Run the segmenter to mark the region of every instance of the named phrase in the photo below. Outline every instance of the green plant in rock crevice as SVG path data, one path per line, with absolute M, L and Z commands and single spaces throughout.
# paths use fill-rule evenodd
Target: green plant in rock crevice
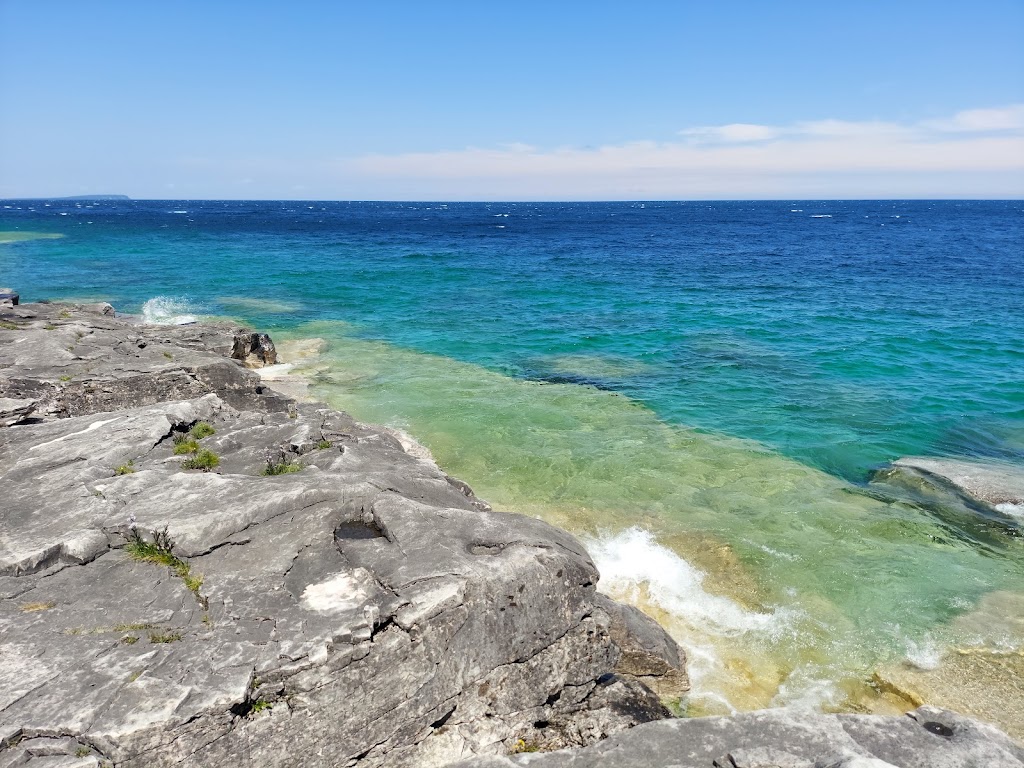
M 216 430 L 209 423 L 201 421 L 194 425 L 188 432 L 175 435 L 173 453 L 177 455 L 191 455 L 180 465 L 185 469 L 199 469 L 205 471 L 209 471 L 219 466 L 220 458 L 210 450 L 202 448 L 198 441 L 215 434 Z
M 276 457 L 269 449 L 265 454 L 266 466 L 261 470 L 261 475 L 266 476 L 273 476 L 294 473 L 302 470 L 302 465 L 292 460 L 281 450 Z
M 196 453 L 201 449 L 197 441 L 189 438 L 187 434 L 175 437 L 173 451 L 174 455 L 183 455 Z
M 184 469 L 198 469 L 204 471 L 209 471 L 220 465 L 220 458 L 214 453 L 206 449 L 200 449 L 189 458 L 182 462 L 181 467 Z
M 144 539 L 135 525 L 134 514 L 129 520 L 129 532 L 124 550 L 133 560 L 167 566 L 177 575 L 205 609 L 206 603 L 200 592 L 203 581 L 203 575 L 192 573 L 191 566 L 185 561 L 173 554 L 173 542 L 165 525 L 163 531 L 152 530 L 152 542 Z

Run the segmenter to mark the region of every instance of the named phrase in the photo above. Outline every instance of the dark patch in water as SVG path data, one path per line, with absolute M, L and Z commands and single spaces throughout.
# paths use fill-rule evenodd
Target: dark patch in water
M 616 387 L 604 380 L 580 375 L 566 374 L 555 374 L 525 373 L 520 377 L 526 380 L 552 384 L 566 384 L 592 387 L 599 390 L 613 392 L 617 391 Z

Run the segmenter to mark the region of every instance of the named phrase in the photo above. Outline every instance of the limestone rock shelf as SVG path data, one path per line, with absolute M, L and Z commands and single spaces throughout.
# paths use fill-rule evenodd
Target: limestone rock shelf
M 0 429 L 0 742 L 0 765 L 221 766 L 439 766 L 471 754 L 508 752 L 524 740 L 551 748 L 588 744 L 614 732 L 669 714 L 641 680 L 669 677 L 668 687 L 685 688 L 685 672 L 673 642 L 655 624 L 631 641 L 643 620 L 630 609 L 614 610 L 594 592 L 598 576 L 585 550 L 571 536 L 534 519 L 494 511 L 431 462 L 408 454 L 393 434 L 318 405 L 298 403 L 263 387 L 257 375 L 226 355 L 270 357 L 268 342 L 227 326 L 153 327 L 118 318 L 107 308 L 23 304 L 5 311 L 0 336 L 0 397 L 9 426 Z M 135 528 L 148 546 L 165 528 L 173 546 L 150 563 L 128 544 Z M 204 450 L 217 457 L 216 471 L 189 470 L 183 464 Z M 612 635 L 630 644 L 629 669 L 616 673 L 622 654 Z M 213 435 L 191 431 L 199 422 L 212 426 Z M 298 469 L 268 477 L 267 467 Z

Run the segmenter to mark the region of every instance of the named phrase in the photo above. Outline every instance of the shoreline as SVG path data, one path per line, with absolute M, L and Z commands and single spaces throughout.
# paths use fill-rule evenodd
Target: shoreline
M 590 527 L 600 511 L 587 512 L 590 518 L 574 519 L 556 510 L 520 505 L 498 495 L 500 508 L 524 511 L 579 536 L 605 576 L 600 589 L 655 616 L 689 652 L 694 689 L 690 695 L 690 714 L 723 714 L 772 706 L 812 706 L 827 711 L 891 714 L 911 710 L 923 701 L 936 701 L 998 722 L 1021 737 L 1024 732 L 1014 730 L 1024 695 L 1012 682 L 1016 673 L 1011 669 L 994 678 L 989 662 L 1002 666 L 1003 640 L 993 631 L 977 641 L 975 626 L 991 626 L 989 601 L 956 611 L 965 616 L 946 633 L 906 634 L 906 641 L 896 637 L 895 650 L 872 665 L 857 661 L 845 638 L 798 640 L 816 666 L 802 680 L 793 674 L 794 686 L 787 681 L 787 664 L 794 665 L 792 650 L 777 655 L 761 641 L 794 633 L 803 617 L 782 611 L 766 598 L 760 575 L 738 559 L 736 550 L 724 540 L 695 530 L 677 532 L 649 516 L 595 530 Z M 344 343 L 338 356 L 321 347 L 324 358 L 310 366 L 326 373 L 324 381 L 349 381 L 349 373 L 332 376 L 337 359 L 360 361 L 360 344 Z M 416 361 L 409 353 L 373 343 L 372 354 L 396 355 L 396 369 Z M 911 483 L 906 494 L 948 494 L 945 490 Z M 968 699 L 952 683 L 967 673 L 974 682 Z M 392 374 L 385 369 L 379 386 L 388 387 L 389 399 L 398 396 Z M 894 485 L 879 485 L 869 491 L 899 498 L 903 491 Z M 961 523 L 973 525 L 978 512 L 963 506 Z M 794 697 L 791 690 L 800 684 L 819 699 Z M 722 688 L 722 668 L 740 682 L 724 681 L 733 688 Z M 320 384 L 321 396 L 346 385 Z M 557 392 L 560 385 L 547 385 L 534 390 L 538 393 Z M 373 357 L 367 365 L 374 370 L 382 369 L 381 358 Z M 838 501 L 850 497 L 836 480 Z M 855 660 L 848 671 L 841 671 L 844 657 Z M 873 498 L 857 494 L 865 503 L 882 507 Z M 283 354 L 281 360 L 296 362 L 300 371 L 303 363 Z M 413 367 L 411 375 L 421 382 L 424 375 Z M 833 492 L 831 484 L 820 491 L 824 498 Z M 468 480 L 479 488 L 480 472 Z M 790 688 L 788 701 L 778 691 Z M 465 477 L 465 468 L 460 465 L 455 473 Z M 821 695 L 823 684 L 833 686 Z M 724 689 L 730 699 L 718 698 Z M 440 462 L 449 467 L 450 455 Z
M 424 467 L 423 461 L 427 457 L 418 457 L 414 455 L 410 455 L 406 445 L 399 445 L 399 449 L 401 454 L 408 456 L 412 459 L 415 459 L 416 465 L 420 468 L 416 471 L 420 472 L 427 471 L 429 475 L 429 473 L 435 470 L 447 479 L 445 479 L 445 482 L 450 484 L 451 486 L 457 490 L 458 495 L 460 495 L 462 499 L 468 499 L 472 502 L 471 506 L 475 509 L 481 511 L 485 510 L 487 505 L 480 505 L 483 503 L 475 503 L 475 498 L 472 493 L 464 483 L 458 484 L 458 481 L 454 481 L 457 483 L 455 485 L 451 485 L 453 481 L 445 475 L 436 469 L 436 465 L 431 460 L 427 463 L 431 466 Z M 179 335 L 189 343 L 193 343 L 198 339 L 203 337 L 205 333 L 206 334 L 212 333 L 217 330 L 210 327 L 203 328 L 187 327 L 178 327 L 185 330 L 180 330 L 170 334 L 170 332 L 166 330 L 169 327 L 156 327 L 157 329 L 165 329 L 156 335 L 160 336 L 175 335 Z M 380 428 L 372 428 L 378 430 L 376 433 L 380 437 L 377 439 L 383 439 L 386 441 L 389 439 L 395 443 L 399 443 L 398 436 L 394 432 L 390 431 L 390 428 L 383 430 Z M 49 311 L 55 315 L 60 312 L 69 310 L 64 309 L 59 305 L 44 305 L 47 311 Z M 300 421 L 297 424 L 301 423 L 306 417 L 302 415 L 304 412 L 305 407 L 304 404 L 298 404 L 297 402 L 296 407 L 296 412 Z M 99 326 L 110 323 L 113 325 L 108 319 L 104 319 L 104 315 L 100 313 L 96 317 L 95 323 Z M 44 422 L 40 427 L 47 425 L 59 424 L 60 421 L 69 421 L 67 420 L 59 420 L 56 422 Z M 76 317 L 74 323 L 69 324 L 69 327 L 73 326 L 77 323 L 81 323 L 82 319 L 81 317 Z M 222 348 L 229 346 L 222 341 L 217 341 L 216 345 Z M 238 391 L 234 391 L 232 396 L 241 397 L 241 392 Z M 187 354 L 186 352 L 180 351 L 176 351 L 174 352 L 168 352 L 172 354 Z M 290 417 L 292 407 L 287 407 L 285 411 Z M 87 417 L 82 416 L 74 417 L 73 415 L 72 420 L 85 418 Z M 72 314 L 79 312 L 78 307 L 72 310 Z M 284 399 L 280 399 L 279 402 L 281 403 L 285 403 L 288 401 Z M 167 467 L 166 460 L 164 463 L 158 466 Z M 362 428 L 366 428 L 368 425 L 358 425 Z M 23 429 L 23 427 L 17 427 L 14 431 L 18 430 Z M 89 323 L 88 318 L 86 318 L 86 326 Z M 48 609 L 44 609 L 41 613 L 45 613 Z M 530 518 L 519 518 L 523 520 L 527 520 Z M 278 371 L 274 371 L 275 374 L 280 372 L 280 368 Z M 61 568 L 61 571 L 66 570 L 67 566 L 65 568 Z M 658 642 L 664 643 L 667 641 L 663 640 Z M 41 335 L 45 338 L 45 332 Z M 207 336 L 208 340 L 213 337 Z M 144 347 L 148 347 L 148 344 L 145 344 Z M 74 381 L 74 376 L 73 378 L 69 381 Z M 196 477 L 200 477 L 202 475 L 196 475 Z M 79 333 L 79 331 L 75 331 L 74 333 Z M 99 423 L 94 421 L 90 423 Z M 180 540 L 176 538 L 176 541 L 182 541 Z M 178 349 L 186 349 L 187 347 L 183 348 Z M 141 349 L 143 347 L 137 347 Z M 432 465 L 433 469 L 430 469 Z M 146 471 L 152 471 L 151 469 Z M 203 558 L 203 555 L 199 556 Z M 277 395 L 273 395 L 276 397 Z M 220 438 L 216 438 L 219 440 Z M 664 669 L 663 672 L 664 675 Z

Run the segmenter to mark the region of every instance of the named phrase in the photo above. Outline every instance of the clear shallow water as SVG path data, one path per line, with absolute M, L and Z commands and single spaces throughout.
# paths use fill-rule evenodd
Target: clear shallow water
M 470 482 L 494 504 L 540 515 L 587 536 L 608 588 L 655 612 L 688 646 L 695 678 L 694 712 L 795 702 L 844 706 L 871 672 L 909 656 L 931 666 L 948 646 L 976 642 L 969 616 L 985 593 L 1024 592 L 1024 550 L 1012 527 L 987 522 L 956 504 L 867 483 L 871 470 L 903 454 L 977 456 L 1024 463 L 1024 232 L 1021 202 L 877 202 L 570 204 L 426 204 L 340 203 L 6 201 L 0 204 L 0 233 L 16 231 L 18 240 L 0 245 L 0 281 L 34 298 L 101 298 L 132 312 L 157 295 L 179 299 L 148 304 L 150 313 L 233 315 L 287 338 L 322 337 L 329 346 L 311 368 L 318 393 L 362 418 L 403 426 L 429 446 L 446 469 Z M 1002 636 L 984 642 L 1016 648 L 1020 638 Z M 25 232 L 64 236 L 33 241 Z

